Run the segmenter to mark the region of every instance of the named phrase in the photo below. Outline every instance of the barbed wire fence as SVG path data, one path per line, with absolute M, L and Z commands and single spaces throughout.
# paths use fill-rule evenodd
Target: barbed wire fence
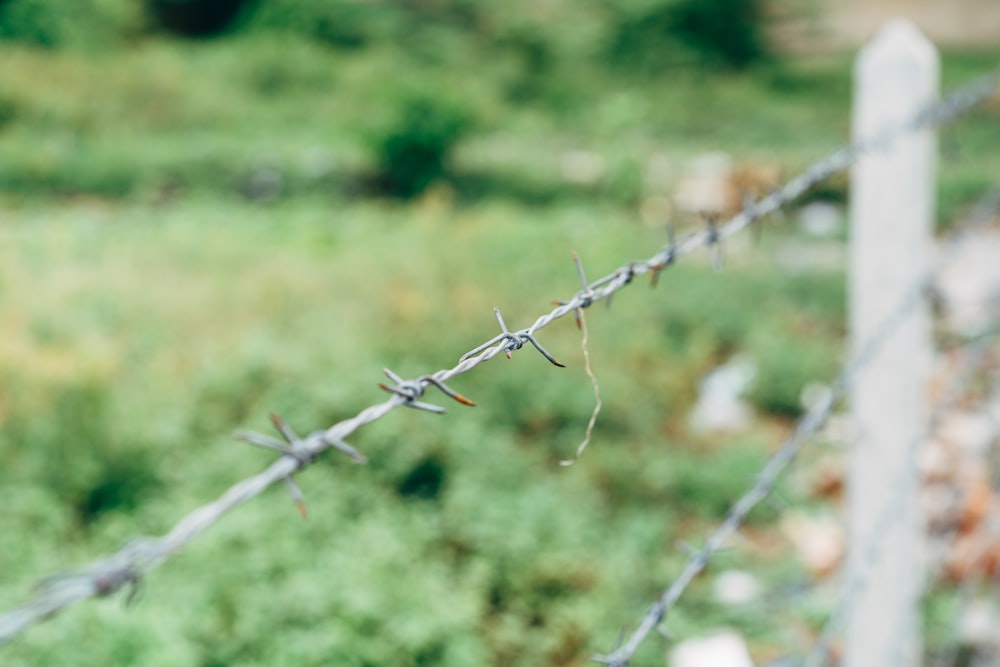
M 26 629 L 76 603 L 125 591 L 129 601 L 145 576 L 216 523 L 224 515 L 251 500 L 275 483 L 285 484 L 301 513 L 306 511 L 305 500 L 293 477 L 312 465 L 322 453 L 332 449 L 361 464 L 368 459 L 346 440 L 356 431 L 403 406 L 439 414 L 446 410 L 424 399 L 428 389 L 435 388 L 461 405 L 474 406 L 474 402 L 450 388 L 447 382 L 503 354 L 509 358 L 529 344 L 553 366 L 563 366 L 538 340 L 539 331 L 571 313 L 584 326 L 583 311 L 599 301 L 610 302 L 614 295 L 647 274 L 653 287 L 663 271 L 675 265 L 680 259 L 702 249 L 718 253 L 725 241 L 778 211 L 830 177 L 848 170 L 864 156 L 880 152 L 912 132 L 953 122 L 994 95 L 1000 83 L 1000 70 L 995 70 L 922 109 L 903 122 L 841 148 L 814 163 L 778 189 L 746 207 L 723 223 L 708 218 L 704 229 L 670 241 L 647 259 L 626 262 L 612 272 L 591 282 L 586 279 L 582 263 L 576 259 L 581 289 L 525 328 L 510 330 L 498 308 L 493 310 L 501 332 L 460 356 L 455 366 L 407 380 L 386 369 L 387 383 L 378 385 L 391 395 L 386 401 L 368 406 L 353 417 L 301 437 L 278 416 L 271 416 L 281 440 L 251 431 L 236 434 L 247 443 L 277 451 L 280 456 L 262 472 L 236 483 L 215 500 L 187 513 L 165 535 L 136 537 L 118 551 L 71 572 L 43 578 L 29 601 L 0 615 L 0 644 L 7 642 Z M 762 467 L 752 487 L 736 503 L 700 549 L 690 557 L 677 579 L 656 599 L 634 631 L 608 654 L 594 656 L 594 660 L 618 667 L 627 666 L 650 633 L 662 627 L 670 610 L 677 605 L 687 588 L 738 531 L 751 511 L 771 494 L 780 477 L 796 459 L 804 446 L 821 430 L 851 388 L 857 373 L 875 357 L 893 331 L 925 298 L 930 276 L 913 286 L 911 292 L 847 364 L 820 399 L 810 406 L 789 436 Z M 834 630 L 823 630 L 815 648 L 804 664 L 821 665 Z M 979 220 L 988 219 L 1000 206 L 1000 187 L 981 202 Z M 851 605 L 848 599 L 835 610 L 827 627 L 835 628 L 837 614 Z

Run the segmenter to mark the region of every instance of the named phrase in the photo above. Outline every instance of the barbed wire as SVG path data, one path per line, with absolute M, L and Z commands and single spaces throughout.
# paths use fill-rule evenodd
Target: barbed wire
M 782 474 L 791 464 L 805 445 L 826 423 L 838 403 L 852 387 L 855 378 L 872 360 L 889 337 L 923 300 L 926 287 L 916 285 L 880 325 L 873 336 L 866 342 L 822 395 L 812 403 L 796 424 L 791 434 L 767 460 L 750 489 L 732 505 L 724 520 L 709 536 L 701 548 L 689 558 L 680 574 L 652 605 L 638 626 L 626 640 L 609 654 L 593 656 L 593 660 L 615 667 L 627 667 L 637 649 L 651 632 L 662 625 L 669 610 L 674 607 L 693 580 L 705 569 L 715 554 L 724 548 L 730 537 L 737 533 L 748 515 L 758 504 L 770 495 Z
M 869 535 L 860 542 L 866 546 L 860 557 L 860 565 L 841 585 L 837 601 L 812 646 L 801 660 L 782 663 L 804 667 L 821 667 L 826 664 L 834 640 L 840 631 L 855 602 L 867 590 L 873 566 L 881 558 L 885 540 L 903 513 L 899 511 L 908 498 L 906 491 L 909 475 L 905 473 L 891 485 L 894 490 L 891 498 L 876 521 Z M 985 335 L 978 335 L 962 343 L 957 349 L 963 356 L 961 368 L 950 376 L 948 385 L 937 402 L 926 432 L 908 445 L 906 455 L 911 463 L 915 463 L 921 446 L 934 434 L 941 420 L 956 409 L 968 390 L 997 336 L 996 331 Z M 1000 210 L 1000 183 L 997 183 L 975 202 L 963 222 L 950 231 L 939 244 L 940 251 L 932 267 L 918 284 L 933 287 L 934 278 L 954 256 L 962 240 L 995 220 Z M 851 447 L 859 447 L 859 442 L 852 442 Z
M 502 353 L 509 357 L 528 343 L 555 366 L 563 366 L 537 339 L 536 334 L 547 325 L 571 313 L 578 314 L 598 301 L 607 300 L 641 276 L 649 273 L 654 287 L 661 272 L 700 248 L 719 249 L 723 241 L 801 196 L 814 185 L 848 168 L 863 155 L 885 148 L 900 137 L 919 129 L 949 122 L 988 98 L 996 90 L 1000 75 L 1000 69 L 963 87 L 922 110 L 909 121 L 864 140 L 841 148 L 808 167 L 784 186 L 738 212 L 722 226 L 709 218 L 706 228 L 677 242 L 671 234 L 670 242 L 648 259 L 629 262 L 589 285 L 538 318 L 528 327 L 510 332 L 498 308 L 493 309 L 501 330 L 499 334 L 462 355 L 455 366 L 406 381 L 385 368 L 392 385 L 378 385 L 392 395 L 388 400 L 367 407 L 354 416 L 301 438 L 289 425 L 273 414 L 271 419 L 283 440 L 245 431 L 237 436 L 249 443 L 278 451 L 282 455 L 262 472 L 233 485 L 217 499 L 188 513 L 165 536 L 133 538 L 120 550 L 75 571 L 42 579 L 30 601 L 0 616 L 0 644 L 5 643 L 31 625 L 49 617 L 70 605 L 94 597 L 106 597 L 126 588 L 134 591 L 145 575 L 213 525 L 221 517 L 279 482 L 286 484 L 299 510 L 305 512 L 304 500 L 293 476 L 311 465 L 325 450 L 336 449 L 357 462 L 364 462 L 365 456 L 346 442 L 346 438 L 360 428 L 403 406 L 438 413 L 445 412 L 442 407 L 420 400 L 431 386 L 460 403 L 474 406 L 473 402 L 445 384 Z M 804 431 L 819 427 L 808 419 L 799 425 Z M 774 462 L 778 472 L 788 463 Z M 825 410 L 833 409 L 831 398 Z
M 992 188 L 977 203 L 967 219 L 947 236 L 942 251 L 934 265 L 909 288 L 899 303 L 883 320 L 869 340 L 860 345 L 858 354 L 845 365 L 824 396 L 810 407 L 797 423 L 792 433 L 766 462 L 752 487 L 731 507 L 724 520 L 709 536 L 702 547 L 690 557 L 679 575 L 652 605 L 635 630 L 610 653 L 594 655 L 592 660 L 615 667 L 627 667 L 639 646 L 653 630 L 661 627 L 669 610 L 675 606 L 694 578 L 705 569 L 713 557 L 739 529 L 749 512 L 770 495 L 782 473 L 789 467 L 803 447 L 825 424 L 840 399 L 851 389 L 855 377 L 875 356 L 894 331 L 926 298 L 939 268 L 951 255 L 964 235 L 992 220 L 1000 206 L 1000 183 Z M 970 109 L 972 99 L 984 99 L 988 93 L 984 81 L 974 84 L 975 96 L 964 90 L 956 98 L 956 107 L 948 110 L 950 114 L 956 113 L 955 108 Z M 944 111 L 933 112 L 929 110 L 916 118 L 955 117 Z M 918 127 L 919 123 L 915 120 L 903 126 Z M 995 73 L 991 78 L 994 88 L 998 80 Z

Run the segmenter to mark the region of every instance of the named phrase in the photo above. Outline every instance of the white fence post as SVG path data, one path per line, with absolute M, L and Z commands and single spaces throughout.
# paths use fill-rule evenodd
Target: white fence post
M 923 520 L 919 505 L 919 483 L 913 445 L 926 433 L 925 385 L 930 363 L 930 333 L 928 309 L 922 304 L 909 313 L 881 347 L 875 359 L 859 375 L 851 396 L 855 441 L 850 458 L 848 483 L 850 548 L 847 580 L 863 579 L 845 628 L 845 667 L 917 667 L 921 653 L 919 602 L 924 583 Z M 934 203 L 936 142 L 933 130 L 923 129 L 897 139 L 888 150 L 867 155 L 858 162 L 851 174 L 851 237 L 849 291 L 850 339 L 855 355 L 925 275 L 929 261 Z M 912 23 L 898 19 L 886 25 L 860 53 L 855 66 L 854 138 L 858 141 L 909 120 L 938 96 L 939 62 L 935 48 Z

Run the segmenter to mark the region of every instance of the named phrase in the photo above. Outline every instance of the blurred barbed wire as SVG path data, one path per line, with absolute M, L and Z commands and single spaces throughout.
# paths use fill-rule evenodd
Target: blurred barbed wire
M 857 375 L 875 356 L 898 326 L 928 297 L 936 274 L 947 260 L 951 259 L 961 238 L 995 219 L 1000 209 L 1000 183 L 979 199 L 966 219 L 949 233 L 942 244 L 942 251 L 931 267 L 909 288 L 900 302 L 884 319 L 871 338 L 859 347 L 859 352 L 849 361 L 824 395 L 810 407 L 797 423 L 792 433 L 766 462 L 752 487 L 732 506 L 724 520 L 709 536 L 702 547 L 688 559 L 681 573 L 653 604 L 635 630 L 610 653 L 594 655 L 593 660 L 615 667 L 626 667 L 641 644 L 653 630 L 661 627 L 669 610 L 674 607 L 695 577 L 703 571 L 713 557 L 740 528 L 747 515 L 772 492 L 781 475 L 791 464 L 806 443 L 824 426 L 838 402 L 849 392 Z M 864 582 L 860 579 L 846 583 L 845 595 L 804 663 L 809 667 L 819 667 L 825 657 L 826 649 L 844 614 L 849 613 L 851 601 L 857 597 Z M 878 524 L 863 560 L 869 562 L 879 558 L 880 536 L 884 536 L 898 514 L 896 502 L 891 504 Z M 961 90 L 951 111 L 971 108 L 970 100 L 990 93 L 977 83 L 974 94 Z M 975 342 L 983 355 L 990 339 L 982 338 Z M 960 394 L 948 397 L 945 405 L 951 405 Z M 935 114 L 927 113 L 918 118 L 937 118 Z M 913 444 L 914 451 L 923 440 Z M 915 121 L 910 127 L 920 127 Z

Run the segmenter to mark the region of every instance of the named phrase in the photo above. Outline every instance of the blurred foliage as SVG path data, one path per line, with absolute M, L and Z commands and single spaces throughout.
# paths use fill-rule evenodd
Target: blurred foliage
M 354 49 L 368 45 L 374 40 L 391 38 L 403 34 L 405 27 L 405 16 L 401 11 L 403 3 L 396 4 L 382 1 L 364 2 L 308 0 L 260 0 L 246 12 L 244 29 L 251 31 L 284 33 L 309 38 L 323 44 L 345 49 Z
M 407 377 L 444 366 L 495 332 L 494 303 L 514 327 L 578 289 L 569 251 L 577 249 L 592 279 L 666 241 L 648 206 L 673 191 L 693 155 L 722 148 L 742 167 L 763 164 L 787 175 L 846 139 L 850 83 L 846 56 L 754 61 L 756 16 L 706 27 L 698 4 L 677 0 L 347 2 L 258 0 L 238 12 L 193 40 L 165 34 L 147 2 L 0 0 L 0 208 L 6 253 L 0 275 L 0 484 L 6 492 L 0 563 L 12 585 L 0 589 L 0 608 L 21 601 L 32 579 L 86 562 L 137 534 L 154 534 L 272 459 L 229 440 L 233 428 L 267 429 L 271 409 L 302 432 L 332 424 L 385 397 L 374 388 L 384 365 Z M 795 413 L 804 383 L 829 377 L 842 348 L 844 293 L 838 272 L 785 273 L 771 262 L 772 249 L 798 235 L 769 229 L 755 249 L 726 248 L 726 271 L 714 273 L 697 254 L 663 275 L 657 293 L 637 284 L 616 297 L 613 313 L 588 309 L 589 349 L 605 402 L 589 450 L 572 469 L 557 466 L 576 451 L 594 404 L 575 327 L 567 320 L 544 330 L 542 340 L 569 368 L 556 369 L 530 350 L 453 381 L 478 407 L 448 403 L 448 417 L 399 410 L 351 438 L 372 460 L 363 468 L 329 455 L 301 479 L 312 517 L 303 525 L 280 488 L 240 509 L 150 577 L 141 604 L 89 603 L 37 627 L 4 649 L 4 664 L 274 665 L 579 665 L 613 644 L 618 626 L 633 622 L 682 565 L 677 540 L 700 540 L 747 485 Z M 746 545 L 720 557 L 672 616 L 672 629 L 685 636 L 724 623 L 745 631 L 757 647 L 812 632 L 800 611 L 817 604 L 776 544 L 771 512 L 754 512 Z M 759 378 L 749 397 L 763 418 L 733 440 L 690 433 L 685 423 L 704 375 L 737 353 L 755 360 Z M 984 109 L 947 134 L 961 160 L 942 169 L 942 218 L 962 209 L 998 164 L 996 110 Z M 763 567 L 769 589 L 800 592 L 739 610 L 712 601 L 710 579 L 732 564 Z M 945 80 L 958 83 L 992 65 L 993 54 L 944 58 Z M 819 194 L 842 202 L 847 182 L 841 178 Z M 662 665 L 657 649 L 646 647 L 635 666 Z M 630 24 L 644 36 L 626 47 L 620 38 Z
M 472 121 L 469 110 L 456 100 L 449 100 L 424 93 L 410 95 L 396 105 L 397 117 L 381 135 L 373 138 L 378 181 L 385 191 L 404 198 L 411 198 L 422 193 L 429 185 L 447 175 L 450 169 L 449 161 L 460 138 L 469 131 Z
M 624 67 L 659 73 L 690 63 L 709 68 L 743 69 L 767 59 L 772 53 L 765 35 L 767 16 L 763 0 L 661 0 L 657 2 L 620 3 L 610 53 L 613 61 Z
M 332 455 L 299 479 L 309 502 L 311 520 L 303 525 L 279 489 L 242 508 L 149 578 L 141 603 L 128 611 L 113 603 L 85 605 L 38 627 L 4 650 L 12 665 L 41 661 L 77 666 L 103 660 L 149 664 L 263 664 L 281 659 L 303 665 L 346 664 L 585 664 L 589 653 L 610 646 L 618 623 L 607 624 L 609 607 L 623 623 L 640 613 L 685 557 L 672 547 L 678 538 L 698 539 L 751 480 L 767 453 L 769 438 L 751 434 L 731 444 L 693 444 L 681 425 L 698 382 L 733 338 L 725 308 L 769 331 L 782 331 L 792 312 L 823 330 L 842 306 L 816 309 L 807 290 L 776 290 L 777 321 L 759 319 L 745 293 L 778 287 L 786 280 L 751 263 L 721 275 L 689 262 L 664 275 L 657 294 L 637 285 L 617 298 L 613 317 L 596 308 L 587 312 L 592 357 L 605 404 L 591 448 L 573 469 L 556 465 L 575 451 L 593 404 L 579 352 L 579 332 L 567 321 L 544 330 L 541 340 L 570 367 L 558 370 L 530 351 L 453 381 L 456 389 L 478 401 L 476 409 L 459 406 L 432 391 L 427 398 L 447 404 L 447 417 L 403 410 L 362 430 L 351 441 L 370 456 L 369 466 L 354 466 Z M 595 272 L 660 239 L 619 212 L 566 205 L 543 210 L 500 204 L 450 210 L 358 205 L 329 210 L 305 199 L 262 207 L 209 198 L 171 205 L 26 207 L 6 218 L 11 261 L 1 267 L 0 364 L 8 381 L 0 392 L 0 481 L 10 492 L 10 535 L 0 538 L 0 563 L 17 582 L 88 559 L 138 532 L 161 532 L 186 511 L 268 462 L 268 456 L 226 439 L 234 428 L 268 429 L 266 414 L 273 409 L 303 433 L 352 414 L 382 395 L 359 379 L 378 379 L 383 364 L 407 376 L 447 364 L 493 330 L 488 304 L 500 303 L 511 326 L 576 288 L 566 248 L 577 247 Z M 773 628 L 715 605 L 698 585 L 677 622 L 693 627 L 723 619 L 767 637 Z M 698 302 L 712 293 L 726 295 L 709 318 L 698 318 Z M 0 606 L 16 602 L 24 590 L 0 588 Z M 725 465 L 703 466 L 704 446 L 713 447 Z M 767 512 L 754 515 L 752 526 L 767 526 Z M 651 650 L 636 665 L 660 664 Z M 642 302 L 659 301 L 652 320 Z
M 246 4 L 246 0 L 144 0 L 149 12 L 155 19 L 158 25 L 169 31 L 177 34 L 195 37 L 213 36 L 225 32 L 232 24 Z
M 718 64 L 733 68 L 743 68 L 756 63 L 765 58 L 770 52 L 765 40 L 764 27 L 766 18 L 763 0 L 683 0 L 672 9 L 671 24 L 673 34 L 700 55 L 703 61 L 711 65 Z
M 101 48 L 133 38 L 142 30 L 145 21 L 140 3 L 135 0 L 75 0 L 71 3 L 58 0 L 3 0 L 0 4 L 0 40 L 15 40 L 42 47 L 53 48 L 69 47 L 94 49 Z

